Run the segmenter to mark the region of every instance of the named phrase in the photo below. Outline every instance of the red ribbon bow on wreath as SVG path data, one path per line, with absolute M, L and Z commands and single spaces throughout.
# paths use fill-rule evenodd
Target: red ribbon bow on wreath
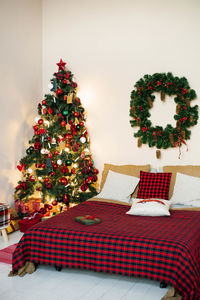
M 179 154 L 178 158 L 180 159 L 181 153 L 181 149 L 180 149 L 182 145 L 182 144 L 186 145 L 187 150 L 185 151 L 188 151 L 188 149 L 187 145 L 185 141 L 181 135 L 182 134 L 179 134 L 178 139 L 178 141 L 174 143 L 174 145 L 172 146 L 177 147 L 178 145 L 179 149 Z

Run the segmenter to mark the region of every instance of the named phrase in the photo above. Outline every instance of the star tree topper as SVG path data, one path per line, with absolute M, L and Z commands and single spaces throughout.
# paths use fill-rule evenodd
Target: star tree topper
M 66 63 L 62 61 L 62 60 L 61 58 L 59 63 L 57 63 L 57 64 L 59 68 L 58 71 L 63 70 L 65 70 L 65 67 Z

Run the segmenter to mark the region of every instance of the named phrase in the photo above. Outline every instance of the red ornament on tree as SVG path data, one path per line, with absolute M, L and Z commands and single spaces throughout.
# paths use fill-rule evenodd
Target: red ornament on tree
M 43 119 L 39 119 L 38 122 L 39 125 L 42 125 L 43 123 Z
M 48 109 L 48 113 L 51 115 L 53 112 L 52 108 L 50 106 Z
M 54 163 L 55 164 L 52 164 L 54 170 L 58 169 L 59 165 L 58 167 L 58 164 Z
M 98 174 L 99 173 L 98 169 L 95 168 L 93 171 L 94 174 Z
M 64 127 L 66 126 L 66 122 L 65 121 L 61 121 L 61 126 Z
M 50 179 L 47 177 L 45 177 L 44 181 L 45 183 L 49 182 Z
M 58 80 L 62 80 L 63 78 L 63 74 L 61 73 L 56 73 L 57 78 Z
M 81 189 L 82 191 L 86 191 L 88 187 L 87 184 L 83 184 L 82 186 L 81 184 Z
M 64 177 L 61 177 L 59 180 L 59 182 L 63 184 L 63 185 L 67 185 L 68 184 L 68 180 Z
M 55 200 L 53 200 L 52 203 L 53 206 L 56 206 L 57 205 L 57 201 Z
M 65 166 L 64 165 L 61 169 L 61 171 L 63 174 L 67 174 L 68 172 L 68 168 Z
M 57 89 L 56 92 L 56 96 L 57 96 L 61 94 L 62 94 L 63 90 L 62 92 L 62 89 Z
M 39 129 L 38 125 L 34 125 L 33 127 L 34 131 L 37 131 Z
M 42 149 L 41 148 L 41 144 L 39 142 L 35 142 L 34 147 L 36 150 Z
M 78 117 L 79 115 L 79 113 L 78 112 L 74 112 L 74 117 Z
M 46 105 L 46 100 L 42 100 L 42 105 Z

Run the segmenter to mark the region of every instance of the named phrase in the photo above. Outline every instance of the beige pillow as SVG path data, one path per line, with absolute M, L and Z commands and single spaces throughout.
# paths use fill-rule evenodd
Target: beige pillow
M 171 172 L 172 174 L 170 186 L 169 193 L 169 199 L 171 199 L 173 192 L 176 179 L 176 173 L 181 173 L 187 175 L 189 175 L 195 177 L 200 177 L 200 168 L 199 164 L 198 166 L 191 165 L 177 166 L 173 165 L 175 166 L 164 166 L 163 168 L 163 172 Z
M 103 187 L 107 177 L 109 170 L 122 174 L 123 174 L 131 176 L 140 177 L 140 171 L 150 172 L 150 164 L 146 165 L 114 165 L 105 163 L 104 165 L 104 169 L 102 173 L 102 177 L 100 186 L 100 190 L 102 190 Z M 132 196 L 135 197 L 137 196 L 137 187 L 136 189 Z

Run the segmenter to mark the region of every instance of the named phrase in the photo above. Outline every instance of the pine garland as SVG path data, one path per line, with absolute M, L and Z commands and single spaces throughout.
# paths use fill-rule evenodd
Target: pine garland
M 183 144 L 185 144 L 185 140 L 190 139 L 191 132 L 188 128 L 197 124 L 198 118 L 198 105 L 191 107 L 189 103 L 197 97 L 196 92 L 192 89 L 190 87 L 186 78 L 184 77 L 181 78 L 175 77 L 170 73 L 156 73 L 152 75 L 146 75 L 134 84 L 135 89 L 131 92 L 130 111 L 130 116 L 133 118 L 130 121 L 132 127 L 138 126 L 139 130 L 133 135 L 139 138 L 138 147 L 142 144 L 148 144 L 150 148 L 154 146 L 159 149 L 166 149 L 172 147 L 179 147 Z M 176 128 L 169 124 L 164 128 L 158 125 L 154 127 L 149 119 L 150 115 L 149 111 L 153 105 L 155 98 L 154 92 L 157 92 L 161 94 L 161 100 L 165 101 L 165 94 L 170 96 L 175 95 L 174 101 L 177 104 L 176 109 L 176 114 L 173 116 L 176 121 Z

